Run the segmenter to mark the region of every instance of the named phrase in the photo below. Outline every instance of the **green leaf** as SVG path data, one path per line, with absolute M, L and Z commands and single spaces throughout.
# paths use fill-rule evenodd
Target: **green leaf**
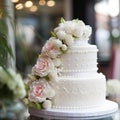
M 30 102 L 29 100 L 29 107 L 32 107 L 39 110 L 43 108 L 42 107 L 41 103 L 34 102 Z
M 7 52 L 13 57 L 12 49 L 11 48 L 8 44 L 6 36 L 2 33 L 0 31 L 0 46 L 1 48 L 6 50 L 6 52 Z
M 77 22 L 80 20 L 78 18 L 74 20 Z
M 5 23 L 5 20 L 4 19 L 0 19 L 0 32 L 2 32 L 4 34 L 8 33 L 7 32 L 7 27 Z
M 34 107 L 34 103 L 29 101 L 28 107 L 29 106 L 30 107 Z
M 2 66 L 6 67 L 3 65 L 6 65 L 8 61 L 7 62 L 8 58 L 8 56 L 9 54 L 12 58 L 13 56 L 12 49 L 10 47 L 7 42 L 5 35 L 3 35 L 0 31 L 0 66 L 4 67 Z
M 9 54 L 12 58 L 14 56 L 12 52 L 12 50 L 9 44 L 8 43 L 8 39 L 7 41 L 8 37 L 7 39 L 8 35 L 7 37 L 8 33 L 8 27 L 6 23 L 6 18 L 8 18 L 10 22 L 11 25 L 13 26 L 12 18 L 10 16 L 8 12 L 4 9 L 0 9 L 0 66 L 4 67 L 3 68 L 7 67 L 8 61 L 8 56 Z
M 40 103 L 35 103 L 35 108 L 39 110 L 43 108 L 42 107 Z
M 30 88 L 28 84 L 26 83 L 24 83 L 26 91 L 29 91 Z
M 56 33 L 52 31 L 51 32 L 51 36 L 53 37 L 57 37 Z
M 62 17 L 60 20 L 61 23 L 64 23 L 65 21 L 66 20 Z
M 48 75 L 45 77 L 48 82 L 50 81 L 50 77 Z

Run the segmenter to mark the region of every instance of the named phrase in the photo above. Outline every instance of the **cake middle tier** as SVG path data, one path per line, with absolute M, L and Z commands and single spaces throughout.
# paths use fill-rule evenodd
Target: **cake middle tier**
M 69 75 L 82 72 L 97 72 L 98 68 L 97 67 L 97 52 L 98 50 L 96 46 L 94 45 L 87 44 L 83 46 L 77 45 L 72 46 L 74 47 L 69 48 L 69 49 L 65 55 L 64 53 L 61 57 L 61 64 L 62 62 L 61 67 L 62 70 L 61 74 L 64 75 Z

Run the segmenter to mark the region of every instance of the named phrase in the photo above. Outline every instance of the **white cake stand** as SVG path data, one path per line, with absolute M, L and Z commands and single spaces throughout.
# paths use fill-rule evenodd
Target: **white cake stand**
M 41 111 L 31 108 L 29 109 L 30 115 L 42 118 L 50 119 L 69 120 L 89 120 L 87 119 L 91 120 L 96 119 L 106 118 L 112 116 L 117 112 L 118 108 L 118 104 L 114 102 L 107 100 L 106 101 L 104 104 L 103 103 L 101 107 L 87 109 L 67 110 L 53 109 L 43 110 L 39 110 Z

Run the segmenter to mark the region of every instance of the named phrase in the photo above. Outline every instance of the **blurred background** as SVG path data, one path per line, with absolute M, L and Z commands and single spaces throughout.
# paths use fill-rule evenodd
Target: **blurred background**
M 24 80 L 26 80 L 32 68 L 35 64 L 42 47 L 49 38 L 52 30 L 57 26 L 62 16 L 66 20 L 79 19 L 84 21 L 84 22 L 92 27 L 92 34 L 89 43 L 97 45 L 99 50 L 98 55 L 98 72 L 102 72 L 106 77 L 107 82 L 106 83 L 107 88 L 106 91 L 106 98 L 110 99 L 119 103 L 119 109 L 120 107 L 120 0 L 0 0 L 0 66 L 5 67 L 12 68 L 21 74 Z M 117 114 L 117 119 L 114 120 L 120 120 L 120 114 Z M 1 90 L 4 96 L 4 89 Z M 25 113 L 22 109 L 23 112 L 20 111 L 20 113 Z M 1 85 L 0 88 L 4 88 Z
M 99 49 L 98 58 L 98 65 L 99 71 L 103 72 L 105 75 L 107 79 L 120 79 L 120 0 L 1 0 L 0 3 L 0 7 L 6 9 L 7 7 L 7 12 L 10 13 L 11 17 L 13 21 L 13 26 L 9 26 L 9 40 L 14 52 L 15 58 L 13 61 L 13 65 L 22 75 L 25 79 L 27 76 L 27 74 L 31 72 L 31 68 L 35 63 L 42 46 L 44 45 L 45 41 L 49 39 L 50 35 L 50 31 L 52 31 L 54 27 L 56 27 L 58 24 L 61 17 L 64 17 L 65 20 L 77 19 L 78 18 L 82 20 L 87 24 L 91 26 L 93 30 L 91 38 L 89 41 L 91 44 L 95 44 L 97 45 Z M 1 13 L 0 16 L 1 18 Z

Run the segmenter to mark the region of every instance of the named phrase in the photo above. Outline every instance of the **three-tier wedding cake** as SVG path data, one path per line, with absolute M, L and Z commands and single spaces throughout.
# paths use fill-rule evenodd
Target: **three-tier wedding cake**
M 59 23 L 58 27 L 55 28 L 53 32 L 51 32 L 52 36 L 44 45 L 36 63 L 32 68 L 32 72 L 29 76 L 29 80 L 28 84 L 29 88 L 28 91 L 28 103 L 30 106 L 40 110 L 40 109 L 69 110 L 81 110 L 85 109 L 96 108 L 102 105 L 106 102 L 106 80 L 105 76 L 101 73 L 97 72 L 98 68 L 97 67 L 97 54 L 98 50 L 96 46 L 97 45 L 92 45 L 88 43 L 89 38 L 92 32 L 91 27 L 87 25 L 85 25 L 83 21 L 77 19 L 75 20 L 70 21 L 66 21 L 62 18 L 60 23 Z

